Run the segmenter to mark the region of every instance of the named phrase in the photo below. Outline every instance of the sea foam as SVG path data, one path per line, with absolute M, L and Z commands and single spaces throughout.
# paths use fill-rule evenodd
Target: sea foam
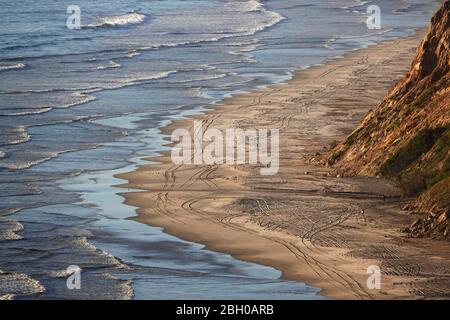
M 0 72 L 3 71 L 13 70 L 17 69 L 21 69 L 26 67 L 26 65 L 22 63 L 17 63 L 19 64 L 12 65 L 0 66 Z
M 147 17 L 143 14 L 135 12 L 130 12 L 125 14 L 116 16 L 102 17 L 97 18 L 95 23 L 84 26 L 81 28 L 87 28 L 108 27 L 115 27 L 124 26 L 132 24 L 139 24 L 144 22 Z

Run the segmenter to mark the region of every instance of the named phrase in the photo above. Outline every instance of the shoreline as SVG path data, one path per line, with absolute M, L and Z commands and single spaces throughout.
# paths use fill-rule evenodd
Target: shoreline
M 292 80 L 248 93 L 238 94 L 206 109 L 205 113 L 188 119 L 177 120 L 161 130 L 167 135 L 177 128 L 192 128 L 192 120 L 203 120 L 205 126 L 223 130 L 230 127 L 249 128 L 280 128 L 280 172 L 274 176 L 259 176 L 259 167 L 247 165 L 240 166 L 172 165 L 169 151 L 161 152 L 161 156 L 149 159 L 157 163 L 140 166 L 137 171 L 117 176 L 130 182 L 121 187 L 151 191 L 121 193 L 128 204 L 138 207 L 136 221 L 163 228 L 167 233 L 189 241 L 204 244 L 208 250 L 227 253 L 238 259 L 274 267 L 282 272 L 282 278 L 301 281 L 321 289 L 320 295 L 346 299 L 404 299 L 433 296 L 422 287 L 427 280 L 405 269 L 405 265 L 417 265 L 428 254 L 431 262 L 443 263 L 439 253 L 443 251 L 448 258 L 450 250 L 443 244 L 429 240 L 407 239 L 398 230 L 415 219 L 397 209 L 404 200 L 400 198 L 401 192 L 391 183 L 380 179 L 364 177 L 342 178 L 333 176 L 330 169 L 315 165 L 311 158 L 327 150 L 332 140 L 339 140 L 353 129 L 366 112 L 380 101 L 390 87 L 408 71 L 412 58 L 424 32 L 422 29 L 413 36 L 384 42 L 348 53 L 341 58 L 332 59 L 324 64 L 295 72 Z M 367 266 L 380 265 L 383 277 L 381 290 L 370 290 L 366 288 Z M 359 213 L 361 208 L 367 212 L 363 218 Z

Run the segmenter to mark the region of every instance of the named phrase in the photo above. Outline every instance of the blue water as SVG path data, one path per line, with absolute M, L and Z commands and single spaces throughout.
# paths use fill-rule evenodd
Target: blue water
M 202 1 L 76 1 L 81 10 L 81 30 L 68 30 L 66 8 L 72 1 L 0 1 L 0 221 L 0 295 L 11 294 L 18 298 L 125 298 L 152 299 L 179 298 L 316 299 L 318 291 L 301 283 L 279 280 L 280 272 L 271 268 L 239 261 L 227 255 L 204 250 L 201 245 L 185 242 L 166 234 L 161 230 L 126 219 L 135 215 L 135 208 L 122 204 L 123 199 L 115 193 L 123 191 L 111 186 L 122 182 L 112 177 L 117 173 L 130 171 L 145 158 L 161 151 L 164 138 L 159 129 L 174 119 L 201 112 L 203 108 L 232 94 L 288 80 L 294 70 L 321 63 L 355 49 L 385 40 L 410 35 L 416 28 L 425 26 L 437 4 L 426 0 L 386 0 L 363 2 L 350 0 Z M 66 290 L 64 270 L 72 263 L 82 267 L 83 290 Z M 382 30 L 367 30 L 365 12 L 368 4 L 378 4 L 382 10 Z

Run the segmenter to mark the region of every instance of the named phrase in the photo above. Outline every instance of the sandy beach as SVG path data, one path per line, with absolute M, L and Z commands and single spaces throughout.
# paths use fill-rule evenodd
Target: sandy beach
M 173 122 L 162 131 L 169 136 L 177 128 L 192 129 L 194 119 L 203 121 L 203 127 L 224 130 L 228 128 L 276 128 L 280 130 L 280 170 L 276 176 L 261 176 L 259 166 L 247 165 L 173 165 L 169 152 L 162 152 L 160 157 L 149 159 L 152 163 L 120 177 L 130 182 L 120 187 L 144 190 L 140 192 L 123 192 L 126 203 L 138 207 L 138 221 L 163 228 L 168 233 L 187 240 L 203 244 L 210 250 L 228 253 L 239 259 L 273 267 L 283 272 L 283 278 L 301 281 L 320 288 L 325 296 L 342 299 L 398 299 L 443 298 L 448 297 L 450 261 L 450 247 L 447 243 L 433 240 L 408 238 L 400 231 L 418 218 L 399 209 L 409 200 L 402 197 L 402 191 L 388 181 L 371 177 L 341 177 L 334 174 L 333 169 L 318 165 L 317 159 L 329 150 L 334 141 L 341 139 L 350 132 L 368 111 L 379 103 L 390 87 L 409 70 L 412 59 L 425 31 L 423 30 L 411 37 L 390 41 L 353 52 L 325 64 L 296 72 L 292 80 L 263 90 L 237 95 L 225 100 L 202 115 Z M 372 265 L 378 265 L 382 271 L 381 289 L 372 290 L 367 287 L 367 268 Z

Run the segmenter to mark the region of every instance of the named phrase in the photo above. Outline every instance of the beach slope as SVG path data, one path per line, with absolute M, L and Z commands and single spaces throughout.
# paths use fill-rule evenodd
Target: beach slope
M 323 289 L 322 294 L 332 297 L 346 299 L 387 299 L 442 298 L 449 293 L 450 247 L 446 243 L 425 239 L 409 239 L 399 231 L 415 219 L 398 209 L 404 202 L 402 191 L 388 181 L 367 177 L 344 177 L 333 175 L 330 168 L 318 164 L 320 158 L 355 127 L 368 111 L 379 103 L 390 87 L 408 71 L 415 52 L 424 34 L 423 31 L 414 36 L 359 50 L 325 64 L 297 72 L 289 82 L 227 99 L 203 115 L 174 122 L 162 130 L 169 136 L 177 128 L 193 129 L 193 120 L 201 120 L 204 128 L 216 128 L 223 131 L 229 128 L 278 128 L 280 132 L 280 171 L 274 176 L 262 176 L 257 165 L 173 165 L 169 152 L 163 152 L 160 157 L 149 159 L 154 163 L 142 166 L 136 171 L 119 176 L 130 182 L 120 187 L 144 190 L 140 192 L 123 192 L 127 204 L 138 207 L 137 221 L 164 228 L 166 232 L 187 240 L 204 244 L 209 249 L 228 253 L 239 259 L 271 266 L 281 270 L 284 278 L 299 280 Z M 382 272 L 381 289 L 368 289 L 368 266 L 378 265 Z

